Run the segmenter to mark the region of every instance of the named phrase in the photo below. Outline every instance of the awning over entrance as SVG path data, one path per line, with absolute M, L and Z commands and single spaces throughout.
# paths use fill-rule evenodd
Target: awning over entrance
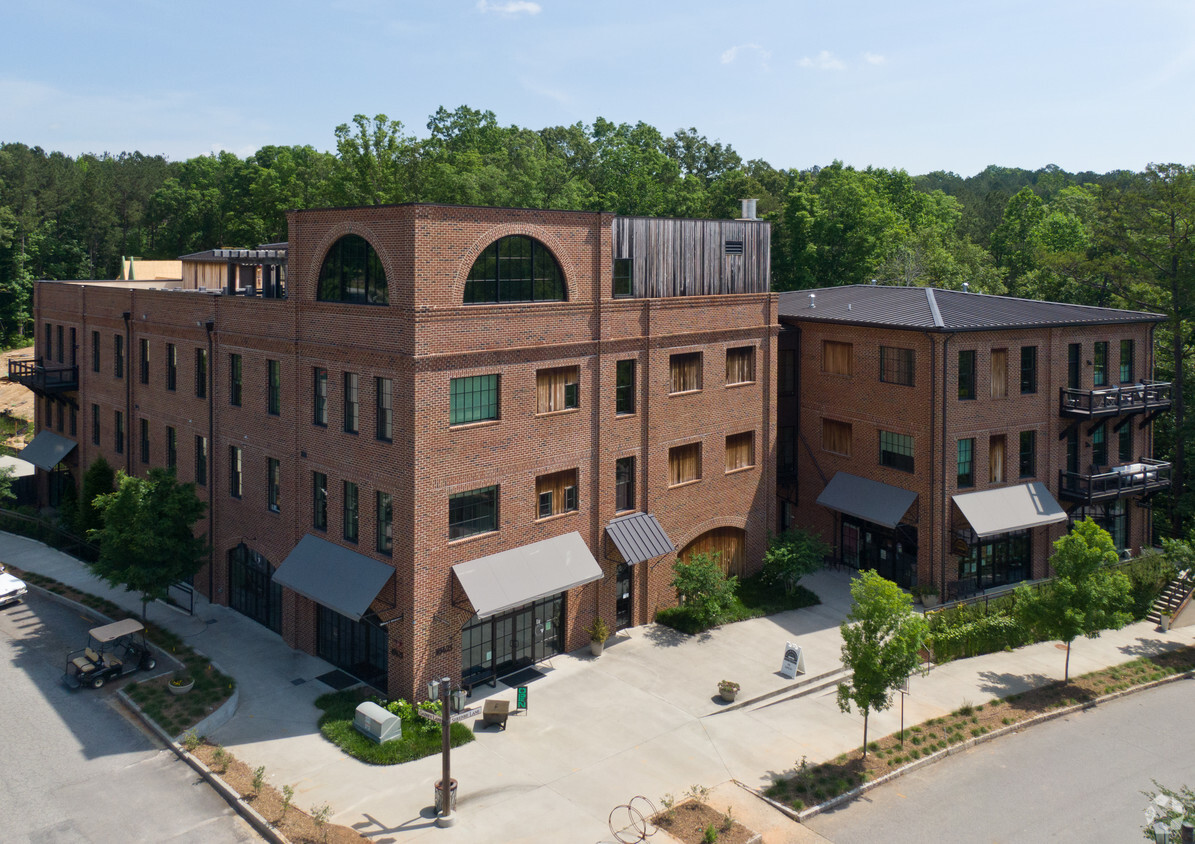
M 984 538 L 999 534 L 1066 521 L 1067 515 L 1042 482 L 1029 482 L 1024 484 L 952 496 L 953 500 L 978 537 Z
M 613 519 L 607 526 L 607 533 L 627 564 L 633 565 L 677 550 L 656 518 L 652 514 L 637 513 Z
M 359 621 L 394 571 L 391 566 L 307 533 L 299 542 L 274 573 L 273 581 L 355 621 Z
M 918 494 L 885 483 L 874 481 L 840 471 L 836 473 L 817 499 L 817 503 L 837 511 L 889 528 L 895 528 L 916 499 Z
M 513 608 L 601 579 L 603 575 L 600 567 L 578 532 L 571 533 L 456 565 L 452 568 L 481 620 Z
M 56 465 L 75 449 L 77 443 L 47 430 L 42 430 L 34 438 L 17 456 L 47 471 L 52 471 Z

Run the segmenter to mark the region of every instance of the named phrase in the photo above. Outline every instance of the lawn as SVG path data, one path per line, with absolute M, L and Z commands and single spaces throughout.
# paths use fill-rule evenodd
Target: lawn
M 705 626 L 684 606 L 663 609 L 657 612 L 655 620 L 659 623 L 687 634 L 697 634 L 708 628 L 816 605 L 820 603 L 818 595 L 799 585 L 789 595 L 782 589 L 764 582 L 762 575 L 758 574 L 739 581 L 736 591 L 727 608 L 712 625 Z
M 395 765 L 441 752 L 442 728 L 440 723 L 431 721 L 415 713 L 414 707 L 404 701 L 389 702 L 378 699 L 363 689 L 350 689 L 343 691 L 328 693 L 316 699 L 315 705 L 324 711 L 318 722 L 321 734 L 354 758 L 374 765 Z M 353 725 L 355 710 L 358 704 L 371 699 L 401 717 L 402 725 L 402 737 L 379 745 L 356 730 Z M 458 723 L 450 725 L 451 746 L 457 747 L 475 740 L 472 731 L 463 724 Z M 423 703 L 420 708 L 439 712 L 439 704 Z

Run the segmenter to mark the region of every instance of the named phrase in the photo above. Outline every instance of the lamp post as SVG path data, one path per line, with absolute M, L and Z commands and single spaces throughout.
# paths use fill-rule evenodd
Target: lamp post
M 445 677 L 439 680 L 432 680 L 428 685 L 428 699 L 438 699 L 441 704 L 442 746 L 442 776 L 439 786 L 439 812 L 435 821 L 437 826 L 443 828 L 455 825 L 456 818 L 453 812 L 455 797 L 454 783 L 450 773 L 450 738 L 451 716 L 450 704 L 451 678 Z

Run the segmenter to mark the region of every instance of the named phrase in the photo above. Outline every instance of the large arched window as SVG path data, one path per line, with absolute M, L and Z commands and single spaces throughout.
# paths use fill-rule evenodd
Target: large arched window
M 567 299 L 563 274 L 554 256 L 542 243 L 528 236 L 514 235 L 501 238 L 487 246 L 472 266 L 465 286 L 464 304 L 485 304 L 514 302 L 563 301 Z
M 328 251 L 321 267 L 318 286 L 318 300 L 325 301 L 380 305 L 388 305 L 387 279 L 380 260 L 374 248 L 362 236 L 351 234 L 339 238 Z

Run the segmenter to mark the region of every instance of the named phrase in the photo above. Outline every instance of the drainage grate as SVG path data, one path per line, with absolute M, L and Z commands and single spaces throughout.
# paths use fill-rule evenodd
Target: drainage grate
M 298 678 L 291 681 L 292 685 L 297 686 L 301 685 L 308 681 L 303 678 Z

